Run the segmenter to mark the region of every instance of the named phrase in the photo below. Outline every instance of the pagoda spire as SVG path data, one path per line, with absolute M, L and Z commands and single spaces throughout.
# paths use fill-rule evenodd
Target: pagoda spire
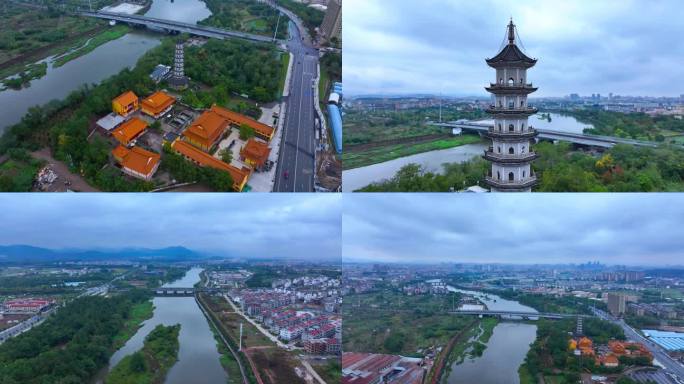
M 508 26 L 508 35 L 509 45 L 514 45 L 515 43 L 515 25 L 513 22 L 512 18 L 511 16 L 510 22 Z

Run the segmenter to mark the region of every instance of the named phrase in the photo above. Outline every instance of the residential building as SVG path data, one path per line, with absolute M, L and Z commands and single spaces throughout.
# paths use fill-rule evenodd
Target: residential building
M 620 293 L 608 293 L 607 298 L 607 302 L 609 311 L 615 316 L 619 316 L 625 313 L 626 305 L 625 295 Z

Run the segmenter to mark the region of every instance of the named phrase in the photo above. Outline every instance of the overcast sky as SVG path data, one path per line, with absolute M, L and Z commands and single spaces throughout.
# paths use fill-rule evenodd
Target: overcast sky
M 540 59 L 527 78 L 540 88 L 533 96 L 563 96 L 573 93 L 588 95 L 593 93 L 630 95 L 677 96 L 684 93 L 684 7 L 681 0 L 572 0 L 560 1 L 538 0 L 346 0 L 344 7 L 343 38 L 344 44 L 343 69 L 346 95 L 426 93 L 453 95 L 485 95 L 484 86 L 494 79 L 494 71 L 483 61 L 496 55 L 505 36 L 507 23 L 512 15 L 528 56 Z
M 320 259 L 341 258 L 341 196 L 337 194 L 257 194 L 0 194 L 0 206 L 3 212 L 0 222 L 0 245 L 23 244 L 53 248 L 84 248 L 88 247 L 107 248 L 184 246 L 195 250 L 219 252 L 233 257 L 282 257 Z
M 343 262 L 360 261 L 422 263 L 440 262 L 469 263 L 524 263 L 560 264 L 594 261 L 614 265 L 684 265 L 684 196 L 679 194 L 523 194 L 509 195 L 489 194 L 485 195 L 465 194 L 398 194 L 389 196 L 369 194 L 345 194 L 344 199 L 343 232 Z

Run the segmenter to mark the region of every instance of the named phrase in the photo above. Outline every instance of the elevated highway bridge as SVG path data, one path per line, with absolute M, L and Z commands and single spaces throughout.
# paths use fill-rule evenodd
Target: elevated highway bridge
M 625 144 L 640 147 L 649 147 L 654 148 L 659 145 L 654 142 L 636 140 L 605 136 L 592 135 L 543 129 L 535 129 L 539 133 L 538 140 L 559 141 L 570 142 L 577 145 L 602 148 L 610 148 L 618 144 Z M 430 125 L 448 128 L 458 128 L 467 132 L 474 132 L 483 135 L 494 125 L 486 123 L 469 121 L 465 122 L 459 121 L 454 122 L 429 122 Z
M 274 43 L 279 45 L 284 42 L 267 36 L 258 35 L 242 32 L 226 30 L 212 27 L 193 24 L 138 15 L 134 15 L 101 11 L 81 11 L 77 13 L 82 16 L 97 18 L 135 25 L 144 26 L 148 28 L 170 32 L 187 33 L 208 38 L 227 39 L 233 38 L 265 43 Z
M 584 318 L 595 317 L 590 315 L 572 314 L 548 313 L 543 313 L 512 311 L 477 310 L 458 310 L 456 311 L 450 311 L 449 314 L 460 315 L 469 315 L 487 317 L 512 317 L 519 318 L 523 320 L 536 319 L 542 318 L 547 319 L 555 319 L 557 320 L 567 318 L 576 318 L 580 317 Z

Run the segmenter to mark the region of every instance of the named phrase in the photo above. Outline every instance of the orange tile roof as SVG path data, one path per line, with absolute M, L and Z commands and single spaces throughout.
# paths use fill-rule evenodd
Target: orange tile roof
M 613 365 L 619 365 L 619 360 L 616 356 L 612 355 L 606 355 L 603 359 L 603 363 L 606 365 L 610 364 Z
M 270 138 L 272 137 L 274 129 L 266 124 L 260 122 L 249 117 L 215 105 L 210 110 L 218 114 L 231 122 L 231 123 L 236 125 L 245 124 L 251 127 L 258 133 L 263 136 Z
M 193 160 L 203 166 L 208 166 L 212 168 L 228 172 L 232 177 L 234 184 L 234 188 L 238 191 L 242 189 L 251 172 L 245 168 L 240 169 L 224 162 L 200 150 L 188 143 L 181 140 L 176 140 L 170 145 L 179 153 Z
M 119 103 L 121 105 L 128 105 L 138 100 L 138 98 L 136 94 L 131 91 L 127 91 L 114 99 L 113 102 Z
M 140 119 L 135 117 L 123 123 L 112 132 L 112 134 L 117 140 L 123 144 L 128 144 L 132 140 L 141 134 L 147 127 L 147 123 Z
M 166 109 L 173 104 L 176 100 L 175 98 L 162 91 L 157 91 L 142 101 L 143 108 L 152 111 L 155 115 L 160 113 Z
M 135 145 L 131 150 L 120 145 L 112 151 L 115 157 L 122 154 L 124 155 L 119 157 L 122 168 L 123 167 L 144 175 L 148 175 L 153 172 L 160 160 L 160 155 L 156 153 L 148 151 Z
M 248 140 L 245 146 L 241 150 L 241 155 L 244 157 L 254 161 L 258 166 L 262 166 L 268 159 L 271 150 L 266 143 L 261 142 L 256 140 L 252 138 Z
M 193 136 L 203 141 L 210 146 L 221 136 L 228 125 L 228 122 L 218 114 L 211 111 L 206 111 L 199 116 L 183 134 L 187 136 Z
M 112 152 L 112 153 L 114 157 L 118 161 L 122 161 L 124 157 L 128 154 L 130 150 L 125 147 L 121 145 L 118 145 Z

